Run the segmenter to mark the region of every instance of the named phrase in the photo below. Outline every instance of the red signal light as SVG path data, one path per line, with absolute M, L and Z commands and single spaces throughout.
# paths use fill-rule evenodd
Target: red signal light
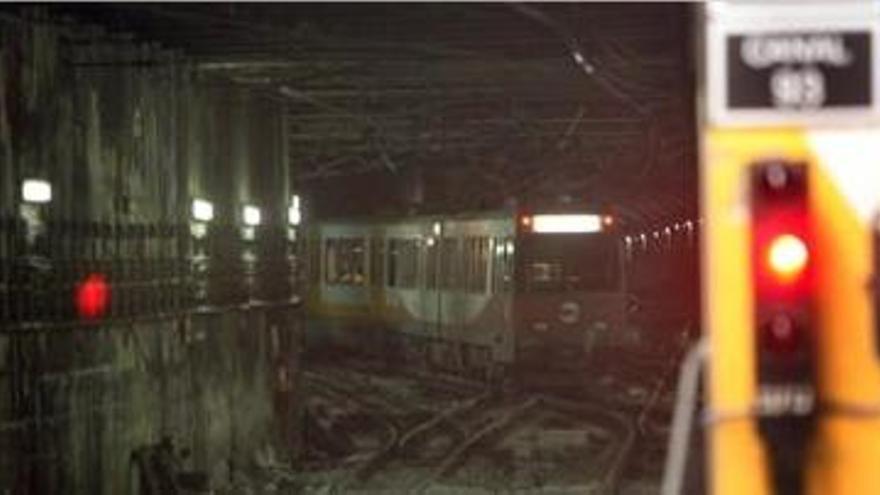
M 799 493 L 803 491 L 800 481 L 804 466 L 803 452 L 814 428 L 816 385 L 816 353 L 818 327 L 815 316 L 814 257 L 821 262 L 821 253 L 814 247 L 813 226 L 809 197 L 808 166 L 805 162 L 772 159 L 752 165 L 750 195 L 752 236 L 751 245 L 754 306 L 753 320 L 757 390 L 756 403 L 758 430 L 765 445 L 774 493 Z M 781 408 L 776 404 L 790 401 L 792 405 Z
M 772 239 L 766 254 L 766 261 L 769 267 L 779 280 L 783 282 L 791 282 L 804 272 L 809 260 L 809 252 L 806 244 L 802 238 L 792 234 L 781 234 Z
M 77 313 L 81 318 L 92 320 L 101 318 L 106 312 L 109 302 L 110 294 L 108 285 L 104 276 L 100 274 L 90 274 L 87 278 L 76 287 L 75 296 L 75 302 Z

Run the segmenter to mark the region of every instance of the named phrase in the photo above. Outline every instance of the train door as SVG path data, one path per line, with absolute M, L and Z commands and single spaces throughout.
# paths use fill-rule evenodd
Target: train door
M 440 222 L 433 222 L 432 231 L 425 239 L 422 261 L 422 269 L 423 305 L 425 318 L 423 320 L 424 326 L 423 333 L 431 339 L 440 334 L 440 330 L 442 323 L 442 317 L 441 307 L 442 293 L 440 289 L 441 257 L 441 247 L 438 236 L 442 227 Z
M 514 301 L 514 242 L 513 237 L 496 234 L 490 241 L 491 260 L 490 265 L 490 291 L 501 306 L 500 311 L 500 320 L 496 327 L 496 333 L 493 338 L 492 353 L 493 362 L 502 366 L 513 362 L 517 343 L 516 326 L 517 316 Z
M 445 369 L 452 370 L 459 368 L 461 360 L 458 345 L 461 333 L 463 305 L 462 268 L 462 239 L 454 232 L 445 232 L 440 241 L 440 280 L 438 335 L 441 341 L 438 345 L 440 354 L 439 359 Z

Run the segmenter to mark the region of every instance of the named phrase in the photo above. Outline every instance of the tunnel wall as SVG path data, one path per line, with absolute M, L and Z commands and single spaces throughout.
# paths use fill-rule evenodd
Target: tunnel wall
M 168 484 L 203 490 L 231 485 L 259 460 L 284 462 L 296 457 L 298 446 L 296 385 L 300 316 L 295 296 L 294 251 L 286 225 L 289 177 L 282 137 L 282 106 L 224 82 L 202 79 L 191 63 L 177 54 L 99 28 L 73 25 L 33 13 L 27 18 L 0 16 L 0 304 L 0 494 L 90 494 L 173 493 Z M 101 273 L 109 287 L 109 302 L 102 316 L 84 319 L 74 297 L 86 276 Z M 215 217 L 200 240 L 191 235 L 190 203 L 196 196 L 214 202 Z M 23 206 L 19 188 L 24 178 L 40 178 L 52 183 L 52 200 L 49 204 Z M 240 211 L 245 202 L 262 207 L 263 223 L 246 238 Z

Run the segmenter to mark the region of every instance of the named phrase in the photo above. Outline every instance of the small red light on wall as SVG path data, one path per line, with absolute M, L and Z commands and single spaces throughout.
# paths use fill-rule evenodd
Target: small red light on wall
M 78 317 L 89 320 L 95 320 L 103 317 L 107 310 L 109 304 L 110 294 L 109 287 L 104 276 L 100 274 L 91 274 L 76 287 L 75 296 L 75 303 Z

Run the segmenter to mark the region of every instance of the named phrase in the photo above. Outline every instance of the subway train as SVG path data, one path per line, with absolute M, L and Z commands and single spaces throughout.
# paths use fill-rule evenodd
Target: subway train
M 498 211 L 442 216 L 417 216 L 313 221 L 305 230 L 308 274 L 306 350 L 311 359 L 342 359 L 353 354 L 381 358 L 386 363 L 492 381 L 534 372 L 563 377 L 586 369 L 600 350 L 625 348 L 632 339 L 627 327 L 639 304 L 629 286 L 641 246 L 647 254 L 651 237 L 622 235 L 611 215 L 569 210 L 565 211 Z M 675 265 L 655 258 L 650 265 L 665 265 L 674 271 Z M 659 254 L 663 255 L 664 232 L 660 231 Z M 656 272 L 646 276 L 656 280 Z

